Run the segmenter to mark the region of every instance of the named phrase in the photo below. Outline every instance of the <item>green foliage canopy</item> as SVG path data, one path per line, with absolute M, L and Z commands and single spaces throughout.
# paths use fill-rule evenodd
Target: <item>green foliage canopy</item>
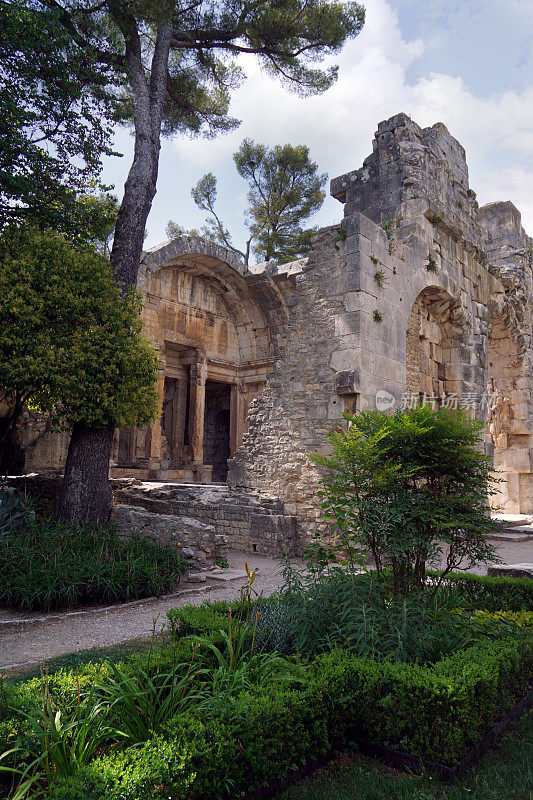
M 353 416 L 345 415 L 349 425 L 347 430 L 334 432 L 328 437 L 333 450 L 330 455 L 312 457 L 315 462 L 328 468 L 329 473 L 323 480 L 323 507 L 329 520 L 335 522 L 339 532 L 339 546 L 350 551 L 361 547 L 372 555 L 379 575 L 389 567 L 392 571 L 395 591 L 402 593 L 423 587 L 426 581 L 426 564 L 444 555 L 446 564 L 439 578 L 439 585 L 450 570 L 470 567 L 477 561 L 498 560 L 486 537 L 494 528 L 487 502 L 491 489 L 490 459 L 480 450 L 480 438 L 485 424 L 470 420 L 465 411 L 436 410 L 423 406 L 391 415 L 376 411 L 365 411 Z
M 254 252 L 266 260 L 276 259 L 287 261 L 303 255 L 309 250 L 314 229 L 302 229 L 301 224 L 320 208 L 325 197 L 324 186 L 327 180 L 327 174 L 319 174 L 317 164 L 311 161 L 308 148 L 304 146 L 279 145 L 270 149 L 247 138 L 233 157 L 239 174 L 249 182 L 250 188 L 248 193 L 249 209 L 249 227 L 254 240 Z
M 89 51 L 79 48 L 61 23 L 58 11 L 41 3 L 22 0 L 0 3 L 0 225 L 19 220 L 27 220 L 73 232 L 85 231 L 85 222 L 77 203 L 77 195 L 95 188 L 102 168 L 101 155 L 112 153 L 110 144 L 114 76 L 99 63 Z
M 80 421 L 89 426 L 146 424 L 153 419 L 157 408 L 155 389 L 158 361 L 151 345 L 141 336 L 140 301 L 134 294 L 121 298 L 108 260 L 84 244 L 73 245 L 59 234 L 30 228 L 10 227 L 0 238 L 0 390 L 11 402 L 12 426 L 26 403 L 42 412 L 49 412 L 55 426 L 69 426 Z

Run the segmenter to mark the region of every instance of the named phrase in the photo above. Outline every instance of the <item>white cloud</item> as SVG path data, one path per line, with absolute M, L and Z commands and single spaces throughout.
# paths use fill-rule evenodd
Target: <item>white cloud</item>
M 467 150 L 471 186 L 477 192 L 481 203 L 502 199 L 511 199 L 522 212 L 525 226 L 533 234 L 533 198 L 530 191 L 530 167 L 533 150 L 533 86 L 522 92 L 509 91 L 489 97 L 477 98 L 459 78 L 440 72 L 409 81 L 409 67 L 424 54 L 424 43 L 418 39 L 407 41 L 403 38 L 395 11 L 386 0 L 367 0 L 367 20 L 361 34 L 343 50 L 338 59 L 340 70 L 338 82 L 324 96 L 302 99 L 288 93 L 276 82 L 263 75 L 257 64 L 250 60 L 245 62 L 248 80 L 233 98 L 232 111 L 243 123 L 237 131 L 213 141 L 176 139 L 174 145 L 178 157 L 200 172 L 209 170 L 219 174 L 225 170 L 241 140 L 247 136 L 272 145 L 286 141 L 309 144 L 312 156 L 331 177 L 359 167 L 371 148 L 371 141 L 378 122 L 404 110 L 423 127 L 441 120 Z M 341 218 L 341 206 L 330 200 L 317 218 L 320 225 Z M 242 196 L 236 200 L 234 193 L 232 203 L 242 207 Z M 518 7 L 527 5 L 517 0 L 513 5 Z

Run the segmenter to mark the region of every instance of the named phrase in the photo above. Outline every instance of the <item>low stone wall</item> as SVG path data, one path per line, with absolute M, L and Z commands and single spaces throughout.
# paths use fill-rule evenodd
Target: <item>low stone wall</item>
M 34 500 L 37 513 L 49 517 L 55 517 L 57 510 L 60 490 L 62 483 L 62 475 L 59 473 L 42 474 L 38 473 L 29 473 L 25 475 L 15 476 L 10 476 L 4 481 L 10 486 L 14 487 L 23 495 L 28 495 Z
M 228 537 L 217 533 L 215 526 L 194 518 L 181 515 L 156 513 L 147 510 L 141 506 L 123 505 L 116 505 L 112 513 L 112 521 L 117 527 L 121 535 L 127 537 L 137 533 L 181 552 L 184 557 L 192 559 L 202 565 L 206 564 L 209 560 L 225 556 L 227 552 Z
M 137 532 L 177 549 L 179 547 L 185 557 L 193 558 L 201 564 L 225 556 L 228 548 L 267 555 L 278 555 L 287 547 L 291 553 L 298 554 L 301 549 L 297 517 L 286 513 L 280 500 L 255 493 L 251 490 L 240 490 L 218 485 L 194 485 L 145 481 L 129 478 L 119 478 L 110 480 L 115 503 L 111 518 L 124 537 Z M 35 498 L 39 513 L 54 516 L 62 480 L 60 475 L 31 474 L 9 478 L 8 483 Z
M 112 481 L 115 501 L 114 518 L 120 525 L 124 519 L 139 520 L 141 511 L 157 517 L 174 518 L 179 532 L 179 524 L 187 531 L 193 522 L 208 529 L 218 548 L 228 547 L 246 552 L 255 552 L 267 555 L 278 555 L 285 546 L 292 552 L 300 552 L 297 517 L 285 513 L 281 501 L 248 491 L 233 489 L 224 486 L 145 482 L 124 479 Z M 174 523 L 160 523 L 164 527 Z M 196 546 L 201 548 L 203 539 Z

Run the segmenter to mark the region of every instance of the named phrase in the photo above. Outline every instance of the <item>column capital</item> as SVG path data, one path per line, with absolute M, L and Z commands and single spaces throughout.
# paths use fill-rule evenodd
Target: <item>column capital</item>
M 205 383 L 207 376 L 207 359 L 203 356 L 199 356 L 196 361 L 196 362 L 191 365 L 190 370 L 190 379 L 200 385 L 200 384 Z

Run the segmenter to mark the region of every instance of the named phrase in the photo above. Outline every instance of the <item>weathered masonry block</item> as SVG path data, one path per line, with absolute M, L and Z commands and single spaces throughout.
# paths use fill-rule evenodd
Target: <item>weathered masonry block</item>
M 144 430 L 117 431 L 111 473 L 115 478 L 135 478 L 141 482 L 117 490 L 122 524 L 138 525 L 152 535 L 165 536 L 179 524 L 173 518 L 196 520 L 206 528 L 191 530 L 191 542 L 206 557 L 227 545 L 260 552 L 278 552 L 284 543 L 300 550 L 313 534 L 326 531 L 317 494 L 320 472 L 309 459 L 310 452 L 324 452 L 327 433 L 345 422 L 341 413 L 376 407 L 376 395 L 388 397 L 391 409 L 423 400 L 436 406 L 461 402 L 486 423 L 486 445 L 503 479 L 496 502 L 508 513 L 533 513 L 533 457 L 532 240 L 523 230 L 520 213 L 509 200 L 479 207 L 469 183 L 465 151 L 441 123 L 423 129 L 403 113 L 379 124 L 371 153 L 361 167 L 332 180 L 330 193 L 345 206 L 341 223 L 318 231 L 309 257 L 287 264 L 263 263 L 247 268 L 225 249 L 197 237 L 180 237 L 145 253 L 138 284 L 144 298 L 144 326 L 160 357 L 160 419 Z M 14 444 L 13 463 L 17 471 L 61 469 L 67 442 L 43 431 L 44 423 L 29 412 Z M 165 517 L 150 530 L 145 511 Z M 26 447 L 36 427 L 43 433 L 34 447 Z

